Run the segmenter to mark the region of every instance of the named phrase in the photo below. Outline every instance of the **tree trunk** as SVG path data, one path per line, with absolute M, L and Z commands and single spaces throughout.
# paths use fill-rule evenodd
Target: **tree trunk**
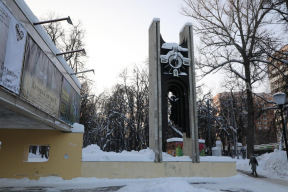
M 250 158 L 250 154 L 254 154 L 254 126 L 255 128 L 254 121 L 254 112 L 253 103 L 252 90 L 250 75 L 250 66 L 249 62 L 246 63 L 249 63 L 245 65 L 245 75 L 247 79 L 246 84 L 247 101 L 248 115 L 248 120 L 247 135 L 246 139 L 247 147 L 247 158 Z

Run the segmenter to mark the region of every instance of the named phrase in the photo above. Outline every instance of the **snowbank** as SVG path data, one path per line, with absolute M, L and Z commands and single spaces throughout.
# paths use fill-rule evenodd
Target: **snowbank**
M 153 151 L 148 149 L 145 149 L 138 152 L 139 151 L 133 151 L 129 152 L 125 151 L 122 151 L 122 153 L 110 152 L 105 152 L 101 150 L 99 146 L 95 145 L 90 145 L 85 148 L 83 148 L 82 153 L 82 161 L 149 161 L 153 162 L 155 156 Z
M 198 189 L 189 184 L 187 181 L 182 180 L 178 179 L 169 178 L 167 179 L 150 181 L 145 183 L 131 183 L 129 184 L 125 187 L 119 190 L 118 192 L 125 192 L 129 191 L 138 192 L 211 192 L 210 190 L 202 189 Z
M 138 152 L 139 151 L 132 151 L 130 152 L 124 151 L 120 153 L 112 152 L 105 152 L 101 150 L 99 146 L 95 145 L 90 145 L 85 148 L 83 148 L 82 153 L 82 161 L 116 161 L 121 162 L 125 161 L 136 162 L 154 162 L 155 154 L 152 149 L 145 149 Z M 200 161 L 205 162 L 233 162 L 236 161 L 229 157 L 200 157 Z M 162 154 L 163 160 L 164 161 L 187 161 L 191 162 L 193 160 L 188 156 L 175 157 L 163 152 Z
M 286 153 L 285 151 L 276 151 L 272 153 L 267 153 L 261 156 L 257 157 L 257 160 L 259 165 L 257 168 L 257 173 L 264 176 L 271 178 L 283 178 L 288 179 L 288 165 Z M 249 159 L 244 159 L 246 160 L 237 160 L 236 165 L 237 169 L 240 170 L 247 171 L 251 172 L 251 168 L 249 165 Z

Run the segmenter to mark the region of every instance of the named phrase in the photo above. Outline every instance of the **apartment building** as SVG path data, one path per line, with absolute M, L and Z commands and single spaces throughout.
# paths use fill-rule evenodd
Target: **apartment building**
M 213 97 L 213 105 L 217 110 L 217 115 L 225 116 L 230 122 L 235 120 L 238 130 L 238 141 L 245 145 L 246 143 L 246 132 L 248 124 L 247 123 L 247 117 L 248 113 L 247 108 L 247 98 L 245 92 L 233 92 L 232 94 L 229 92 L 222 92 Z M 263 144 L 276 142 L 276 133 L 274 117 L 274 110 L 265 110 L 265 108 L 273 106 L 272 104 L 268 104 L 262 99 L 269 100 L 273 100 L 272 95 L 267 93 L 256 93 L 261 97 L 253 96 L 255 115 L 255 129 L 254 140 L 255 144 Z M 231 115 L 234 117 L 231 120 Z M 232 105 L 234 110 L 232 112 Z M 234 123 L 233 121 L 229 123 Z
M 288 85 L 287 87 L 288 81 L 288 65 L 286 64 L 282 64 L 284 63 L 280 61 L 288 60 L 288 56 L 286 54 L 288 50 L 288 45 L 286 45 L 283 47 L 277 52 L 268 59 L 268 61 L 272 62 L 275 66 L 271 65 L 268 65 L 268 75 L 270 83 L 271 91 L 272 95 L 276 93 L 283 92 L 287 95 L 288 95 Z M 278 143 L 280 141 L 282 136 L 281 125 L 281 118 L 279 117 L 277 118 L 276 119 L 277 135 L 277 139 Z

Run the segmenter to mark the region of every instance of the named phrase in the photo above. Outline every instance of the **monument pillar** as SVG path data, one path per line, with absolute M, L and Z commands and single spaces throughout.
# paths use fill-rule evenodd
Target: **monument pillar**
M 166 43 L 162 38 L 160 32 L 160 19 L 153 19 L 149 29 L 149 148 L 155 152 L 155 162 L 162 162 L 162 151 L 166 151 L 166 133 L 169 128 L 168 121 L 174 125 L 180 127 L 183 132 L 183 143 L 184 141 L 183 152 L 185 156 L 190 156 L 193 162 L 199 162 L 199 153 L 198 134 L 197 117 L 196 94 L 195 70 L 193 40 L 193 29 L 192 24 L 186 23 L 180 31 L 180 43 Z M 171 113 L 168 112 L 168 100 L 172 104 Z

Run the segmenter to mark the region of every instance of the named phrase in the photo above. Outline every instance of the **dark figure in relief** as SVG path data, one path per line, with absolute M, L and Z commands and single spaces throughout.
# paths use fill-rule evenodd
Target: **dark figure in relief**
M 177 96 L 173 95 L 172 94 L 171 98 L 168 97 L 169 100 L 171 105 L 171 111 L 170 120 L 176 125 L 178 125 L 177 110 L 177 101 L 180 99 L 175 97 Z

